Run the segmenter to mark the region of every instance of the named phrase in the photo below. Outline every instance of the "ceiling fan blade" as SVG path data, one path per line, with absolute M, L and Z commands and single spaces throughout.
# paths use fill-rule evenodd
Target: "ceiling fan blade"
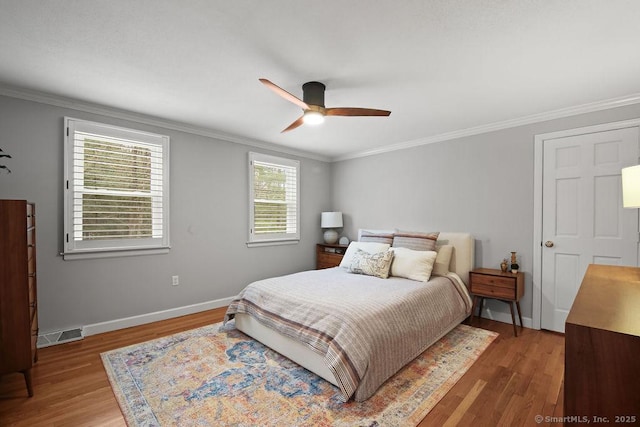
M 339 107 L 337 108 L 327 108 L 325 111 L 327 116 L 389 116 L 392 112 L 385 110 L 363 108 Z
M 303 115 L 283 130 L 280 132 L 282 133 L 293 130 L 294 129 L 302 125 L 304 121 L 304 115 Z
M 260 77 L 259 81 L 269 88 L 277 94 L 287 100 L 297 105 L 303 109 L 308 109 L 309 107 L 307 104 L 295 96 L 266 79 Z

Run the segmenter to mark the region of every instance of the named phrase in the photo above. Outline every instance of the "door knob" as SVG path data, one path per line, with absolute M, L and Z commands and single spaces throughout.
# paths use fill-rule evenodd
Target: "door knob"
M 546 247 L 550 248 L 554 246 L 554 242 L 550 241 L 546 241 L 545 244 Z

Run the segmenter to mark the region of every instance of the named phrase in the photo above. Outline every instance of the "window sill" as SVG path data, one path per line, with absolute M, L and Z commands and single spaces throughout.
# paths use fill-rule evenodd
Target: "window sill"
M 125 250 L 101 251 L 64 253 L 60 253 L 65 261 L 71 260 L 92 259 L 122 257 L 135 256 L 152 255 L 165 254 L 169 253 L 170 247 L 164 248 L 137 249 Z
M 293 240 L 280 240 L 266 241 L 248 242 L 246 243 L 248 248 L 257 247 L 269 246 L 286 245 L 298 244 L 300 239 L 295 239 Z

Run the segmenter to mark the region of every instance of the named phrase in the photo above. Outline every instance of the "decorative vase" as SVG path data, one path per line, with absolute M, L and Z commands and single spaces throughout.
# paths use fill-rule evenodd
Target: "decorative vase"
M 517 262 L 516 252 L 512 250 L 511 255 L 511 272 L 515 274 L 518 272 L 519 266 Z

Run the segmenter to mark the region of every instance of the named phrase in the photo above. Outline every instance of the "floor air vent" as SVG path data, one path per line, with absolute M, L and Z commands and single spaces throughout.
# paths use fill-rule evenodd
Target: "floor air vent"
M 69 330 L 54 332 L 38 336 L 37 345 L 38 348 L 41 348 L 73 341 L 81 340 L 83 337 L 81 328 L 77 328 Z

